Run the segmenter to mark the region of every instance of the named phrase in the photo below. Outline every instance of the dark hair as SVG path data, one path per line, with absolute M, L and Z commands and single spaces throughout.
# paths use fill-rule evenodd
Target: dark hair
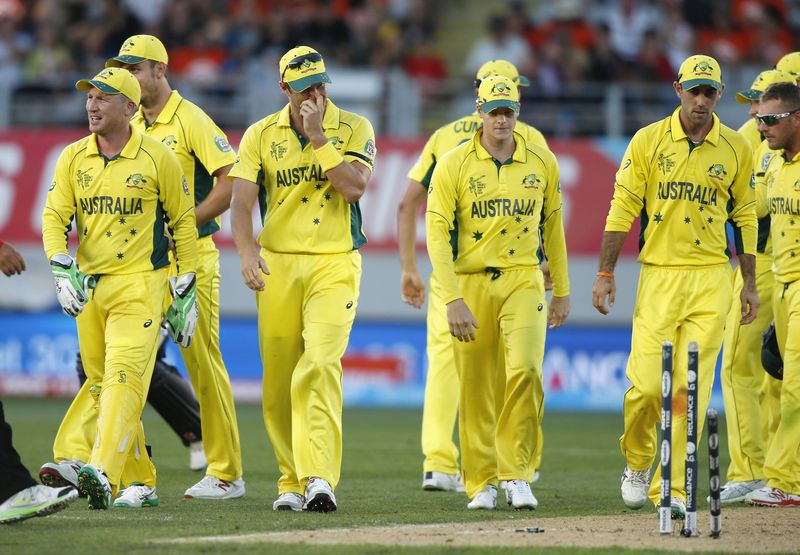
M 762 94 L 760 98 L 761 102 L 768 100 L 777 100 L 787 108 L 793 110 L 800 108 L 800 87 L 793 83 L 787 83 L 776 83 L 769 86 Z

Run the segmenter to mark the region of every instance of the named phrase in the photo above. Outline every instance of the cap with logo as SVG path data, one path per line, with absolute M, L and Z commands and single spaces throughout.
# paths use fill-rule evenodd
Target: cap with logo
M 79 80 L 75 85 L 76 89 L 83 91 L 88 91 L 93 88 L 95 88 L 107 94 L 121 94 L 138 105 L 140 101 L 141 94 L 139 82 L 130 72 L 122 68 L 106 68 L 91 79 L 87 79 Z
M 681 64 L 678 74 L 678 82 L 685 91 L 703 85 L 710 86 L 718 90 L 722 90 L 722 77 L 720 65 L 714 58 L 704 55 L 694 55 L 689 57 Z
M 520 106 L 519 101 L 519 90 L 515 83 L 507 77 L 499 75 L 491 75 L 482 80 L 479 87 L 477 103 L 481 106 L 483 113 L 488 113 L 499 108 L 509 108 L 515 111 L 519 111 Z
M 477 72 L 476 77 L 476 87 L 479 87 L 481 81 L 487 77 L 493 75 L 499 75 L 504 76 L 512 80 L 517 86 L 529 86 L 531 82 L 525 77 L 520 75 L 515 65 L 505 60 L 490 60 L 482 65 Z
M 123 64 L 137 64 L 147 60 L 168 64 L 168 54 L 162 42 L 157 38 L 151 35 L 134 35 L 124 41 L 117 56 L 106 61 L 106 67 L 119 67 Z
M 777 63 L 774 69 L 798 75 L 800 75 L 800 52 L 792 52 L 784 55 Z
M 776 70 L 765 70 L 760 73 L 753 82 L 750 88 L 736 93 L 736 101 L 746 104 L 759 99 L 760 95 L 771 85 L 777 83 L 795 83 L 796 76 L 788 72 Z
M 297 46 L 285 53 L 279 61 L 279 68 L 281 80 L 285 82 L 296 92 L 301 92 L 313 85 L 321 83 L 332 83 L 325 69 L 324 61 L 319 53 L 311 47 L 305 46 Z

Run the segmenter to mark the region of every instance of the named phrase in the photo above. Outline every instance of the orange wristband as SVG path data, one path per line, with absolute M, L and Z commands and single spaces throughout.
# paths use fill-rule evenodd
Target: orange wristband
M 600 271 L 596 273 L 597 278 L 598 277 L 603 277 L 614 280 L 615 277 L 613 273 L 603 272 Z

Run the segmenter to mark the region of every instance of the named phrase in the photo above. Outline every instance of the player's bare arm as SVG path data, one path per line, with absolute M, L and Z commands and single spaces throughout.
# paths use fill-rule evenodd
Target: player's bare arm
M 461 342 L 467 342 L 474 341 L 476 337 L 475 330 L 479 327 L 471 311 L 462 297 L 453 301 L 447 304 L 447 316 L 450 333 Z
M 269 276 L 269 271 L 265 261 L 259 254 L 253 238 L 252 215 L 252 209 L 258 195 L 258 187 L 255 183 L 237 177 L 233 182 L 233 190 L 231 202 L 231 226 L 235 244 L 240 257 L 242 277 L 245 283 L 252 291 L 263 291 L 266 285 L 261 272 Z
M 371 170 L 359 162 L 354 161 L 350 163 L 341 163 L 335 167 L 327 170 L 326 175 L 330 183 L 344 198 L 347 203 L 353 203 L 359 200 L 364 193 L 371 174 Z M 328 141 L 323 131 L 322 120 L 324 114 L 326 98 L 322 95 L 312 94 L 311 98 L 301 102 L 300 113 L 303 123 L 303 130 L 315 149 L 323 147 Z
M 401 295 L 403 302 L 418 309 L 423 306 L 425 299 L 425 287 L 424 282 L 418 272 L 416 260 L 416 222 L 419 209 L 427 195 L 427 190 L 421 183 L 410 179 L 406 191 L 398 207 L 397 216 L 398 245 L 401 265 L 401 277 L 400 281 Z
M 20 274 L 26 269 L 25 262 L 23 258 L 18 251 L 8 244 L 0 241 L 0 269 L 6 276 L 10 276 Z
M 568 295 L 564 296 L 553 296 L 550 302 L 547 319 L 549 328 L 554 329 L 563 325 L 566 321 L 570 311 L 570 299 Z
M 209 193 L 207 197 L 196 206 L 195 213 L 198 227 L 204 225 L 220 215 L 230 208 L 233 188 L 232 180 L 227 176 L 233 165 L 231 164 L 214 171 L 213 176 L 216 181 L 214 186 Z
M 598 268 L 598 273 L 613 275 L 614 269 L 627 234 L 625 232 L 613 231 L 605 231 L 603 237 L 601 247 L 600 261 Z M 594 307 L 602 314 L 608 314 L 615 301 L 616 287 L 613 277 L 598 275 L 594 281 L 592 293 L 592 302 Z
M 742 308 L 742 317 L 740 323 L 743 325 L 748 324 L 754 321 L 758 315 L 759 299 L 755 281 L 755 256 L 751 254 L 739 254 L 739 261 L 743 282 L 743 288 L 740 296 Z

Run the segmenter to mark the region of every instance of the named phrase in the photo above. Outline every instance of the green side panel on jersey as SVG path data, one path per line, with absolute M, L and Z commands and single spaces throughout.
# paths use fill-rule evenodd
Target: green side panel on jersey
M 767 243 L 769 239 L 771 224 L 771 220 L 769 215 L 766 216 L 758 220 L 757 252 L 764 253 L 766 248 Z
M 213 187 L 214 178 L 200 161 L 199 159 L 195 158 L 194 177 L 194 184 L 195 206 L 199 205 L 210 193 Z M 198 228 L 198 233 L 199 237 L 204 237 L 212 234 L 219 230 L 219 226 L 215 218 Z
M 353 249 L 357 249 L 368 241 L 362 230 L 362 218 L 359 203 L 355 202 L 350 205 L 350 227 Z
M 649 223 L 649 218 L 648 214 L 646 210 L 646 206 L 643 206 L 641 213 L 640 222 L 639 245 L 639 251 L 643 250 L 645 243 L 645 235 L 646 229 Z
M 450 232 L 450 243 L 453 255 L 453 261 L 457 260 L 458 254 L 458 222 L 455 218 L 453 224 L 454 228 Z
M 257 176 L 256 183 L 258 187 L 258 200 L 261 217 L 262 225 L 267 213 L 267 192 L 265 184 L 265 175 L 263 169 L 259 171 Z
M 169 265 L 169 259 L 168 255 L 169 249 L 169 241 L 164 232 L 164 226 L 166 221 L 168 224 L 168 218 L 166 218 L 162 204 L 158 202 L 156 208 L 153 229 L 153 248 L 151 254 L 151 262 L 154 269 L 162 268 Z M 172 233 L 172 227 L 170 226 L 170 233 Z

